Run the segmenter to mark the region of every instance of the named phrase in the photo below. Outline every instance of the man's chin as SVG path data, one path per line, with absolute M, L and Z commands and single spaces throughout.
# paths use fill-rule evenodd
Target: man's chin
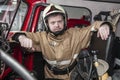
M 61 31 L 52 32 L 55 36 L 62 35 L 64 31 L 63 30 Z
M 50 31 L 52 33 L 56 36 L 61 35 L 63 34 L 66 29 L 66 27 L 62 30 L 54 32 Z

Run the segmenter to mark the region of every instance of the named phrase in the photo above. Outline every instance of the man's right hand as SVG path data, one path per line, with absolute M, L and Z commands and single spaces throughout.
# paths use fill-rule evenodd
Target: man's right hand
M 35 50 L 34 49 L 32 44 L 32 40 L 28 38 L 24 35 L 20 35 L 18 38 L 19 41 L 21 46 L 27 49 Z

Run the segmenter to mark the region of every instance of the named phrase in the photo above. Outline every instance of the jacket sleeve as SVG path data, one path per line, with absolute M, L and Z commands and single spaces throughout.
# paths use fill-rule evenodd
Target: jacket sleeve
M 109 26 L 110 30 L 113 30 L 113 24 L 110 22 L 104 21 L 106 22 L 102 21 L 98 21 L 94 22 L 91 26 L 91 31 L 97 31 L 101 26 L 105 24 Z
M 98 30 L 101 26 L 102 25 L 107 24 L 111 26 L 112 27 L 110 23 L 109 22 L 97 21 L 95 22 L 89 26 L 85 28 L 81 29 L 80 30 L 80 34 L 81 34 L 80 38 L 82 45 L 81 46 L 83 49 L 88 47 L 90 43 L 92 34 L 92 31 L 98 31 Z
M 20 31 L 22 32 L 18 32 L 14 33 L 13 38 L 12 36 L 12 41 L 14 41 L 19 42 L 18 38 L 20 35 L 24 35 L 29 38 L 32 39 L 33 45 L 33 46 L 35 49 L 35 51 L 41 51 L 40 42 L 40 37 L 41 39 L 40 34 L 40 32 L 35 32 L 37 33 L 31 32 L 26 32 Z
M 41 44 L 40 43 L 42 42 L 41 33 L 39 32 L 34 32 L 36 33 L 32 32 L 25 32 L 26 36 L 31 39 L 32 39 L 33 45 L 33 49 L 34 47 L 35 51 L 39 51 L 40 53 L 41 49 Z

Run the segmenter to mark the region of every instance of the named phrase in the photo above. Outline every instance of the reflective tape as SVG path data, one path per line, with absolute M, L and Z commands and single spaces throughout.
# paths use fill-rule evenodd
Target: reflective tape
M 61 61 L 57 61 L 55 60 L 51 61 L 53 60 L 49 60 L 45 58 L 44 59 L 51 65 L 65 65 L 70 64 L 70 63 L 72 59 Z M 78 55 L 79 54 L 74 54 L 73 59 L 76 59 Z

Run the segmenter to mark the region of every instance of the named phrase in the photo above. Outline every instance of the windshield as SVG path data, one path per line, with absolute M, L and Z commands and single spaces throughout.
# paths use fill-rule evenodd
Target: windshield
M 0 22 L 7 23 L 8 23 L 9 26 L 12 22 L 14 18 L 14 16 L 16 12 L 18 6 L 20 2 L 20 0 L 0 0 Z

